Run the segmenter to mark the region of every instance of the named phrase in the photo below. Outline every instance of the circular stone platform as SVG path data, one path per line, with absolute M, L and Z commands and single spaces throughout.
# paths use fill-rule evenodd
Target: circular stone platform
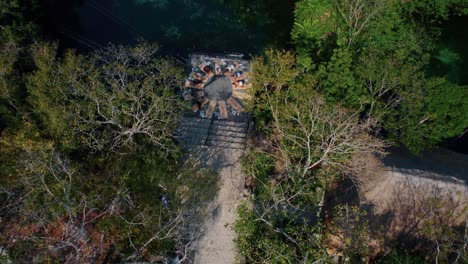
M 205 97 L 211 100 L 219 101 L 222 100 L 226 100 L 230 98 L 232 94 L 232 84 L 230 78 L 224 75 L 217 75 L 211 78 L 213 79 L 204 87 L 204 93 Z

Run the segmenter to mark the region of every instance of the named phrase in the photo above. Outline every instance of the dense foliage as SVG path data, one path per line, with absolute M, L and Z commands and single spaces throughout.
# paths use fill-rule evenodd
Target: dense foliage
M 327 236 L 321 219 L 327 210 L 324 206 L 325 192 L 344 173 L 352 175 L 367 169 L 366 161 L 373 155 L 383 155 L 386 143 L 372 132 L 373 122 L 370 118 L 362 122 L 356 112 L 352 112 L 339 105 L 327 105 L 323 97 L 314 90 L 317 84 L 312 75 L 301 71 L 302 67 L 296 64 L 293 53 L 268 50 L 263 57 L 253 59 L 254 77 L 255 111 L 257 118 L 266 127 L 259 127 L 257 132 L 262 139 L 253 142 L 251 152 L 246 155 L 243 164 L 246 176 L 250 178 L 253 199 L 239 208 L 239 219 L 235 227 L 239 235 L 237 242 L 248 263 L 291 263 L 295 262 L 306 263 L 317 261 L 330 262 L 334 259 L 327 251 Z M 360 255 L 366 249 L 362 248 L 352 254 Z M 363 245 L 369 240 L 362 240 Z
M 290 19 L 294 13 L 294 24 L 290 35 L 295 51 L 266 49 L 252 60 L 252 102 L 246 107 L 254 113 L 256 129 L 241 164 L 251 196 L 240 206 L 234 228 L 238 235 L 236 243 L 245 263 L 285 263 L 380 262 L 385 263 L 466 262 L 467 227 L 451 225 L 460 217 L 466 217 L 467 206 L 462 204 L 462 211 L 431 196 L 413 212 L 418 222 L 402 241 L 385 235 L 385 226 L 374 225 L 372 212 L 359 206 L 361 201 L 346 201 L 337 206 L 330 201 L 344 181 L 358 189 L 356 176 L 370 172 L 372 161 L 385 155 L 390 142 L 403 145 L 415 153 L 430 149 L 445 140 L 465 133 L 468 126 L 468 86 L 431 72 L 431 60 L 438 55 L 453 61 L 458 57 L 448 49 L 445 54 L 433 55 L 442 30 L 442 24 L 454 17 L 468 14 L 467 0 L 421 1 L 373 0 L 299 0 L 294 3 L 286 1 L 216 1 L 216 3 L 229 8 L 236 15 L 226 23 L 234 40 L 244 36 L 241 48 L 251 45 L 246 39 L 257 39 L 249 29 L 260 28 L 268 32 L 263 43 L 278 47 L 288 46 Z M 174 132 L 186 107 L 176 95 L 185 74 L 171 59 L 159 56 L 159 46 L 141 41 L 132 47 L 113 45 L 86 54 L 63 49 L 60 42 L 43 39 L 40 23 L 40 1 L 0 0 L 0 254 L 0 262 L 29 263 L 112 263 L 135 261 L 167 263 L 176 256 L 188 261 L 200 236 L 207 206 L 217 191 L 217 176 L 183 157 Z M 187 21 L 209 23 L 225 19 L 222 13 L 208 12 L 197 1 L 167 1 L 137 0 L 137 4 L 164 10 L 181 6 L 194 12 Z M 159 30 L 178 42 L 182 35 L 177 25 L 165 24 Z M 216 35 L 210 45 L 230 42 Z M 404 248 L 416 239 L 415 248 Z
M 296 3 L 295 22 L 291 36 L 296 48 L 297 59 L 292 51 L 268 51 L 253 60 L 253 93 L 255 97 L 251 105 L 258 124 L 249 154 L 245 157 L 243 165 L 251 193 L 251 199 L 239 208 L 239 218 L 236 224 L 238 235 L 237 244 L 247 263 L 329 263 L 344 262 L 423 263 L 427 261 L 458 262 L 466 261 L 466 239 L 463 235 L 467 228 L 452 225 L 456 218 L 466 219 L 466 205 L 456 208 L 434 197 L 425 199 L 413 209 L 418 220 L 413 229 L 400 235 L 406 237 L 399 240 L 388 236 L 388 227 L 366 207 L 359 207 L 360 201 L 343 201 L 338 207 L 331 201 L 346 180 L 350 186 L 360 186 L 355 176 L 372 172 L 372 158 L 384 154 L 384 147 L 389 143 L 381 139 L 403 144 L 416 154 L 429 149 L 445 139 L 462 134 L 468 128 L 468 86 L 449 82 L 445 76 L 429 76 L 430 55 L 436 44 L 442 22 L 450 18 L 468 12 L 466 1 L 396 1 L 390 0 L 368 1 L 327 1 L 303 0 Z M 409 244 L 418 246 L 410 249 Z
M 296 19 L 292 34 L 297 50 L 299 63 L 318 76 L 320 81 L 318 89 L 329 102 L 340 102 L 349 107 L 361 110 L 363 114 L 377 118 L 380 126 L 393 140 L 404 145 L 416 153 L 435 145 L 444 139 L 460 135 L 468 125 L 467 106 L 465 102 L 468 97 L 466 85 L 458 85 L 445 81 L 443 77 L 429 77 L 426 73 L 429 67 L 429 54 L 432 52 L 440 32 L 440 24 L 451 16 L 467 13 L 465 1 L 438 1 L 436 5 L 429 1 L 396 1 L 390 0 L 368 1 L 326 1 L 304 0 L 297 3 L 295 13 Z
M 198 168 L 191 160 L 181 159 L 174 132 L 185 106 L 175 94 L 183 77 L 183 70 L 176 66 L 172 60 L 158 56 L 158 46 L 142 42 L 132 47 L 114 46 L 85 55 L 70 51 L 59 51 L 57 43 L 42 41 L 35 22 L 26 19 L 33 5 L 20 1 L 1 1 L 0 76 L 1 93 L 0 104 L 0 246 L 7 254 L 3 254 L 0 261 L 12 261 L 16 263 L 78 263 L 136 261 L 166 261 L 176 256 L 189 257 L 193 249 L 193 241 L 197 239 L 204 215 L 203 209 L 216 193 L 217 177 L 214 173 Z

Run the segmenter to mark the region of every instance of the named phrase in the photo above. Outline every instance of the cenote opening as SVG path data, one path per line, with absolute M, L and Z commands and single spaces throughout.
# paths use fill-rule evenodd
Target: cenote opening
M 45 12 L 44 24 L 48 34 L 53 38 L 60 39 L 64 48 L 75 48 L 84 51 L 102 47 L 110 43 L 131 44 L 140 39 L 159 43 L 164 54 L 185 56 L 193 51 L 206 52 L 241 52 L 245 54 L 257 54 L 266 48 L 291 48 L 290 35 L 294 18 L 294 6 L 296 1 L 274 0 L 237 0 L 233 1 L 221 0 L 75 0 L 68 1 L 45 0 L 43 7 Z M 452 16 L 443 26 L 443 31 L 437 46 L 433 52 L 428 74 L 434 76 L 446 76 L 450 81 L 462 84 L 468 84 L 468 76 L 463 72 L 468 66 L 467 54 L 468 38 L 468 16 Z
M 49 0 L 46 5 L 47 13 L 46 23 L 52 35 L 61 39 L 64 46 L 76 48 L 83 51 L 106 46 L 109 42 L 123 44 L 131 44 L 140 38 L 149 41 L 155 41 L 161 45 L 161 51 L 165 54 L 184 56 L 193 51 L 212 52 L 241 52 L 245 54 L 256 54 L 267 47 L 286 48 L 290 43 L 290 36 L 293 20 L 294 1 L 275 0 L 255 1 L 195 0 L 130 0 L 124 1 L 106 0 L 57 1 Z

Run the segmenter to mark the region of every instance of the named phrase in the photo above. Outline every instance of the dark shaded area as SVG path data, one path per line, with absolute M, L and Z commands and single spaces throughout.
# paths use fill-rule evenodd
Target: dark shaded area
M 212 77 L 211 81 L 205 86 L 204 91 L 205 97 L 206 97 L 211 100 L 227 100 L 232 94 L 232 85 L 230 80 L 229 77 L 225 76 L 217 76 L 219 75 Z
M 432 55 L 429 73 L 432 76 L 445 76 L 449 81 L 463 85 L 468 85 L 468 76 L 465 71 L 468 67 L 468 49 L 465 47 L 468 47 L 468 16 L 453 16 L 443 25 L 442 34 L 435 50 Z
M 408 197 L 408 186 L 404 184 L 398 186 L 394 196 L 390 197 L 387 203 L 398 207 L 378 213 L 375 204 L 360 200 L 359 193 L 351 178 L 344 178 L 333 183 L 327 191 L 325 196 L 322 219 L 325 225 L 326 230 L 331 231 L 333 221 L 339 220 L 335 214 L 336 210 L 340 205 L 357 206 L 365 213 L 363 217 L 355 220 L 351 218 L 341 224 L 351 224 L 347 227 L 343 225 L 339 227 L 349 228 L 344 231 L 351 235 L 361 234 L 357 224 L 367 224 L 370 236 L 379 240 L 385 246 L 392 249 L 393 254 L 397 253 L 402 256 L 407 256 L 416 259 L 425 259 L 435 253 L 431 251 L 435 246 L 434 240 L 429 239 L 423 228 L 425 223 L 434 222 L 433 228 L 439 231 L 451 229 L 454 233 L 443 232 L 437 235 L 440 242 L 442 238 L 463 239 L 464 229 L 464 224 L 457 224 L 458 215 L 453 213 L 455 209 L 460 210 L 465 206 L 462 199 L 449 198 L 438 188 L 411 193 L 415 196 Z M 390 164 L 406 165 L 403 161 L 411 162 L 420 161 L 414 166 L 406 166 L 411 168 L 425 166 L 423 158 L 413 156 L 406 150 L 396 147 L 385 161 Z M 375 255 L 370 258 L 371 263 L 395 263 L 393 262 L 384 262 L 391 259 L 386 252 Z M 454 251 L 457 247 L 453 247 L 453 251 L 449 253 L 446 259 L 449 263 L 453 263 L 457 256 Z M 443 202 L 437 206 L 429 197 Z M 430 209 L 434 209 L 434 206 L 438 207 L 434 214 L 430 214 Z M 427 196 L 423 199 L 421 194 L 425 192 Z M 430 169 L 437 170 L 436 165 Z M 441 150 L 445 155 L 446 150 Z
M 336 207 L 341 205 L 360 206 L 360 199 L 358 190 L 355 183 L 348 177 L 343 177 L 343 178 L 332 183 L 327 189 L 324 198 L 323 207 L 320 216 L 327 229 L 331 227 L 335 212 L 334 211 Z
M 468 131 L 466 131 L 460 136 L 448 139 L 441 143 L 441 146 L 445 147 L 451 150 L 464 154 L 468 154 Z
M 468 68 L 468 39 L 468 16 L 452 16 L 448 21 L 443 24 L 442 30 L 442 34 L 431 58 L 430 68 L 427 73 L 431 76 L 445 76 L 449 81 L 463 85 L 468 85 L 468 74 L 465 73 Z M 454 151 L 466 154 L 468 154 L 468 133 L 464 133 L 463 135 L 445 140 L 441 145 Z
M 386 156 L 383 161 L 386 166 L 394 167 L 399 170 L 411 173 L 411 170 L 418 170 L 428 172 L 427 175 L 431 175 L 431 173 L 454 177 L 463 181 L 468 182 L 468 155 L 457 153 L 443 148 L 439 148 L 429 151 L 423 152 L 420 156 L 416 156 L 406 149 L 402 147 L 393 147 L 389 149 L 389 155 Z
M 45 15 L 44 22 L 44 28 L 48 37 L 61 40 L 62 47 L 69 48 L 77 48 L 82 51 L 88 51 L 105 46 L 110 42 L 120 44 L 132 44 L 138 39 L 144 39 L 151 42 L 155 41 L 161 45 L 163 54 L 185 56 L 194 51 L 225 52 L 239 51 L 248 54 L 256 54 L 268 47 L 284 48 L 289 42 L 289 35 L 292 27 L 294 2 L 275 1 L 279 3 L 238 1 L 226 3 L 220 0 L 202 0 L 198 1 L 186 0 L 167 1 L 163 0 L 138 0 L 128 1 L 106 0 L 75 0 L 69 1 L 47 0 L 41 4 Z
M 331 217 L 333 208 L 337 206 L 346 204 L 356 206 L 360 204 L 359 194 L 355 184 L 349 177 L 345 177 L 340 180 L 333 183 L 327 190 L 324 200 L 324 210 L 325 214 L 329 213 Z
M 74 38 L 70 37 L 72 32 L 79 32 L 80 29 L 78 13 L 76 11 L 77 8 L 82 5 L 83 0 L 71 0 L 67 1 L 55 0 L 44 0 L 39 2 L 39 8 L 40 14 L 36 14 L 39 18 L 41 25 L 42 33 L 46 39 L 53 40 L 60 40 L 61 47 L 68 48 L 77 47 L 79 43 Z
M 259 0 L 255 1 L 247 0 L 233 0 L 235 1 L 216 0 L 219 2 L 224 3 L 225 6 L 231 9 L 238 18 L 252 31 L 266 32 L 266 45 L 273 47 L 288 47 L 293 48 L 290 36 L 294 19 L 295 0 L 286 1 L 282 0 Z

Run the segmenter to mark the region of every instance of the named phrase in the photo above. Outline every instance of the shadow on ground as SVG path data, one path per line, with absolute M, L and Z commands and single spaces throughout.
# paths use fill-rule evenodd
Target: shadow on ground
M 391 167 L 395 170 L 407 174 L 411 174 L 434 179 L 440 180 L 442 176 L 444 181 L 451 181 L 458 182 L 462 181 L 466 184 L 468 181 L 468 155 L 458 153 L 442 148 L 437 148 L 429 152 L 422 153 L 421 156 L 416 156 L 409 152 L 408 150 L 401 147 L 396 147 L 389 149 L 390 153 L 383 161 L 385 166 Z

